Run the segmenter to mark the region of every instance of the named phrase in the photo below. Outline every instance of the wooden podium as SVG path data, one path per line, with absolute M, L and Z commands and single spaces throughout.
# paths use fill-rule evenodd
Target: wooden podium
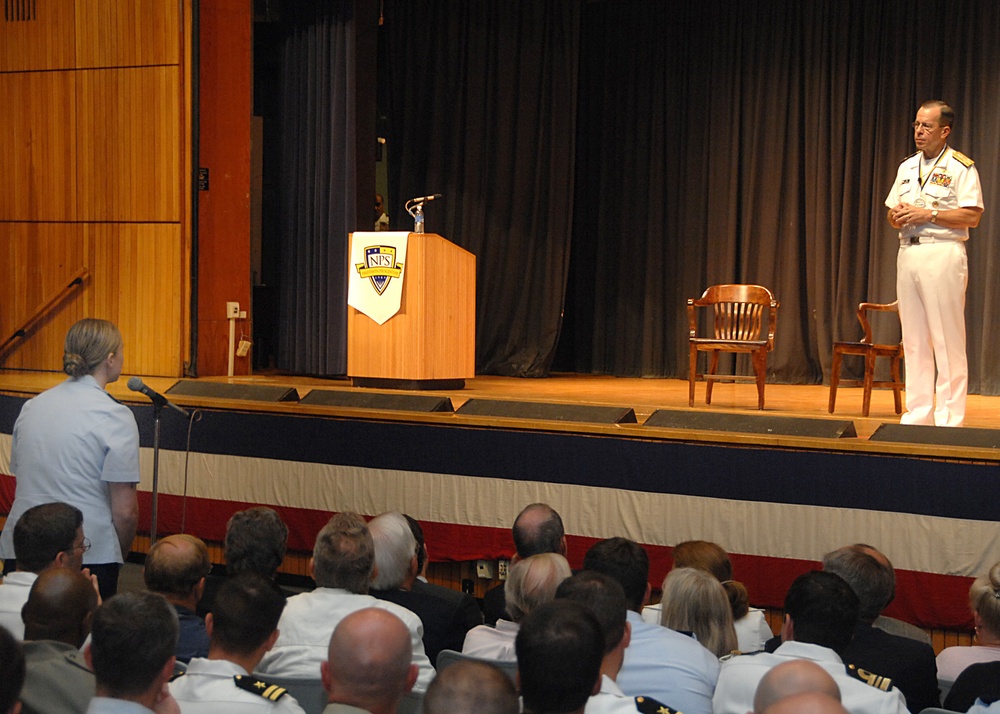
M 401 389 L 461 389 L 475 374 L 475 298 L 476 259 L 474 255 L 436 234 L 409 233 L 408 237 L 400 310 L 382 325 L 348 305 L 348 342 L 347 371 L 355 386 Z

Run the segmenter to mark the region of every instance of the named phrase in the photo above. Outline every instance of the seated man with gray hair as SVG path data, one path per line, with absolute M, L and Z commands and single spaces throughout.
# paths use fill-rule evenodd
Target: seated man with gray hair
M 423 627 L 419 617 L 412 612 L 394 603 L 378 599 L 369 594 L 375 566 L 374 542 L 364 519 L 356 513 L 341 513 L 332 517 L 317 536 L 309 567 L 317 589 L 290 597 L 279 622 L 279 636 L 273 648 L 263 659 L 257 670 L 262 673 L 281 676 L 315 678 L 319 676 L 320 664 L 326 657 L 331 635 L 341 620 L 352 612 L 369 607 L 382 608 L 397 616 L 406 626 L 410 634 L 413 664 L 417 665 L 419 674 L 414 690 L 422 693 L 434 676 L 434 669 L 425 652 L 422 640 Z
M 514 620 L 499 619 L 495 628 L 485 625 L 474 628 L 467 634 L 462 650 L 464 654 L 480 658 L 504 661 L 516 661 L 515 642 L 521 620 L 536 607 L 553 600 L 559 584 L 572 574 L 567 560 L 561 555 L 553 553 L 542 553 L 517 561 L 511 568 L 505 586 L 506 609 Z
M 468 595 L 458 599 L 438 597 L 430 587 L 417 589 L 418 561 L 418 544 L 409 523 L 403 514 L 391 512 L 376 517 L 368 524 L 375 546 L 376 575 L 371 592 L 376 598 L 396 603 L 420 616 L 424 629 L 423 641 L 426 652 L 432 663 L 436 665 L 437 655 L 442 649 L 461 650 L 467 632 L 477 624 L 482 624 L 482 616 L 473 600 L 471 606 L 478 615 L 478 622 L 468 622 L 466 600 L 472 600 Z

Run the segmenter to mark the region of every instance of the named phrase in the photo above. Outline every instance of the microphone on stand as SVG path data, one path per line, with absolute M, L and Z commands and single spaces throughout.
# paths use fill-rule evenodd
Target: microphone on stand
M 145 385 L 141 378 L 137 376 L 132 376 L 128 381 L 127 385 L 130 390 L 139 392 L 150 398 L 154 405 L 159 407 L 168 406 L 180 413 L 185 417 L 189 417 L 189 413 L 180 407 L 169 401 L 166 397 Z
M 424 224 L 423 203 L 442 198 L 442 194 L 437 193 L 426 196 L 414 198 L 409 200 L 405 203 L 404 208 L 414 219 L 414 233 L 420 234 L 424 233 Z
M 406 203 L 411 204 L 427 202 L 437 199 L 444 197 L 441 193 L 436 193 L 431 195 L 411 199 Z

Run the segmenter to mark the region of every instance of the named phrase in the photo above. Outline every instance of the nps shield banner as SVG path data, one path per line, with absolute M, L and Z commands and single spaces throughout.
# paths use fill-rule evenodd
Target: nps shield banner
M 352 237 L 348 287 L 348 305 L 363 313 L 379 324 L 383 324 L 398 312 L 400 308 L 406 256 L 408 232 L 354 232 Z

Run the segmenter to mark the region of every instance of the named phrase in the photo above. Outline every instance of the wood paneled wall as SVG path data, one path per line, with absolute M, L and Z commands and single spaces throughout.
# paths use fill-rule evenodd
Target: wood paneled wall
M 57 291 L 83 266 L 90 271 L 86 284 L 67 299 L 0 366 L 17 369 L 61 370 L 62 342 L 69 325 L 83 316 L 105 317 L 117 323 L 126 341 L 126 374 L 181 376 L 188 351 L 191 235 L 190 226 L 190 0 L 34 0 L 29 17 L 0 21 L 0 106 L 5 107 L 0 127 L 0 341 L 22 325 L 40 303 Z

